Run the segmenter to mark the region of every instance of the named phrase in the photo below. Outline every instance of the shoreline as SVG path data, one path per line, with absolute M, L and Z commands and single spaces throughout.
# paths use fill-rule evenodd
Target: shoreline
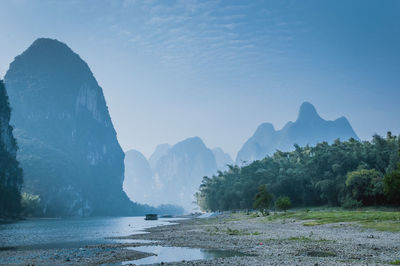
M 237 216 L 227 215 L 222 217 L 203 219 L 192 219 L 184 221 L 179 221 L 179 224 L 152 228 L 148 230 L 148 234 L 127 236 L 125 239 L 142 239 L 158 241 L 158 245 L 164 246 L 185 247 L 216 250 L 227 250 L 240 252 L 245 254 L 245 256 L 218 258 L 206 260 L 200 260 L 170 263 L 164 263 L 168 265 L 219 265 L 280 265 L 284 264 L 313 265 L 355 265 L 378 264 L 388 264 L 400 259 L 400 233 L 378 231 L 361 227 L 361 225 L 351 222 L 344 222 L 314 226 L 304 226 L 304 221 L 290 219 L 265 222 L 265 217 L 250 218 L 245 215 Z
M 305 226 L 304 221 L 292 219 L 281 219 L 270 221 L 265 217 L 255 217 L 243 214 L 228 214 L 213 218 L 192 218 L 184 220 L 173 221 L 174 224 L 160 226 L 146 229 L 143 233 L 120 237 L 112 237 L 112 239 L 121 240 L 122 243 L 110 243 L 90 245 L 80 248 L 45 249 L 33 250 L 6 250 L 0 251 L 0 259 L 7 257 L 6 265 L 24 265 L 29 264 L 52 265 L 87 265 L 105 264 L 120 265 L 124 262 L 132 261 L 150 256 L 155 254 L 136 251 L 128 248 L 151 246 L 194 248 L 205 250 L 227 251 L 238 252 L 241 256 L 213 258 L 202 260 L 189 260 L 165 263 L 167 265 L 278 265 L 286 264 L 311 265 L 351 265 L 386 264 L 400 259 L 400 232 L 383 232 L 365 228 L 355 222 L 344 222 L 311 226 Z M 137 242 L 131 242 L 137 240 L 145 240 Z

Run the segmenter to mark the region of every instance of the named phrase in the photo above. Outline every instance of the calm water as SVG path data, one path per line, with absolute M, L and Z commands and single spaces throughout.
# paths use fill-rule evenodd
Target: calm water
M 167 225 L 180 218 L 162 218 L 156 221 L 145 221 L 143 217 L 98 217 L 94 218 L 54 219 L 41 219 L 29 220 L 6 224 L 0 224 L 0 248 L 11 247 L 30 249 L 55 247 L 59 248 L 68 247 L 79 247 L 91 244 L 106 243 L 118 241 L 119 242 L 124 242 L 119 240 L 106 239 L 109 237 L 125 236 L 142 233 L 145 229 L 157 226 Z
M 148 253 L 152 253 L 156 254 L 156 255 L 143 258 L 138 260 L 126 261 L 122 263 L 123 265 L 132 264 L 142 265 L 145 264 L 152 264 L 164 262 L 177 262 L 193 260 L 208 259 L 226 257 L 240 256 L 244 256 L 245 254 L 238 252 L 233 251 L 215 250 L 209 250 L 193 248 L 172 247 L 156 246 L 139 246 L 141 247 L 127 248 L 134 250 Z
M 183 260 L 190 260 L 207 259 L 220 257 L 243 256 L 244 254 L 232 251 L 210 250 L 176 247 L 166 247 L 158 245 L 156 241 L 140 240 L 118 239 L 108 239 L 112 237 L 125 236 L 143 233 L 148 228 L 170 224 L 181 219 L 177 218 L 162 218 L 156 221 L 145 221 L 143 217 L 114 217 L 98 218 L 52 219 L 41 219 L 29 220 L 6 224 L 0 224 L 0 250 L 9 248 L 24 249 L 63 248 L 79 248 L 90 244 L 113 243 L 124 243 L 135 242 L 153 244 L 149 246 L 129 247 L 128 249 L 157 254 L 142 259 L 117 263 L 114 265 L 129 264 L 148 264 L 164 262 L 179 262 Z

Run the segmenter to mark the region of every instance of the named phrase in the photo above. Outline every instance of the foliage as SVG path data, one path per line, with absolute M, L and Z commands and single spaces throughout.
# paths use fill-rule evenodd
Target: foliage
M 363 168 L 362 170 L 352 171 L 347 174 L 346 185 L 350 190 L 351 195 L 353 199 L 360 202 L 365 206 L 371 205 L 375 205 L 380 202 L 383 202 L 383 181 L 382 174 L 377 171 L 378 170 L 372 169 L 367 170 Z
M 211 177 L 204 177 L 198 193 L 196 194 L 198 203 L 203 210 L 215 211 L 249 209 L 253 207 L 254 196 L 261 185 L 267 185 L 269 193 L 277 197 L 284 196 L 290 197 L 293 205 L 297 207 L 306 206 L 320 206 L 324 205 L 335 206 L 377 205 L 386 203 L 385 195 L 391 198 L 392 202 L 399 203 L 395 197 L 396 193 L 389 192 L 398 187 L 390 184 L 397 184 L 398 177 L 396 166 L 400 162 L 399 157 L 400 138 L 393 135 L 389 132 L 385 138 L 375 135 L 371 141 L 359 141 L 352 139 L 344 142 L 337 140 L 331 144 L 323 142 L 313 146 L 300 147 L 295 144 L 295 150 L 290 152 L 276 151 L 272 156 L 268 156 L 261 160 L 255 161 L 246 166 L 240 167 L 231 165 L 227 171 L 218 173 Z
M 40 197 L 37 195 L 30 194 L 25 192 L 23 192 L 21 196 L 21 200 L 22 212 L 24 216 L 37 217 L 42 215 L 42 212 L 40 204 Z
M 16 158 L 17 146 L 16 142 L 13 136 L 13 129 L 9 124 L 11 112 L 9 105 L 8 98 L 3 82 L 0 79 L 0 217 L 18 217 L 21 209 L 20 200 L 20 190 L 23 182 L 22 171 Z
M 352 197 L 349 196 L 343 201 L 342 206 L 343 208 L 348 209 L 356 209 L 360 207 L 362 207 L 362 202 L 359 201 L 352 198 Z
M 385 175 L 384 180 L 384 191 L 385 195 L 390 202 L 396 204 L 396 205 L 400 205 L 400 164 L 397 169 L 392 172 Z
M 290 198 L 285 196 L 286 197 L 281 196 L 275 201 L 275 205 L 277 209 L 281 210 L 286 211 L 291 208 L 292 204 Z
M 253 206 L 255 209 L 259 209 L 262 213 L 264 216 L 267 212 L 268 207 L 269 208 L 272 197 L 272 195 L 268 192 L 267 187 L 264 183 L 264 185 L 259 186 L 257 194 L 255 195 L 255 199 L 253 205 Z

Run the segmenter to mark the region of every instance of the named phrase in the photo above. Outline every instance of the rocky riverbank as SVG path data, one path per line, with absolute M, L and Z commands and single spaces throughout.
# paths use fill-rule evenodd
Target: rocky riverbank
M 365 228 L 356 223 L 339 223 L 311 226 L 304 226 L 304 221 L 289 219 L 278 219 L 270 221 L 264 217 L 255 217 L 243 214 L 231 214 L 215 218 L 203 219 L 191 219 L 179 221 L 178 224 L 152 228 L 147 230 L 149 233 L 116 238 L 118 243 L 113 243 L 98 245 L 90 245 L 80 248 L 16 250 L 12 249 L 0 251 L 0 264 L 11 265 L 25 265 L 29 264 L 40 265 L 87 265 L 108 264 L 117 265 L 125 262 L 143 258 L 152 254 L 131 250 L 132 247 L 156 245 L 152 241 L 157 241 L 157 245 L 167 247 L 183 247 L 198 248 L 206 250 L 227 250 L 240 255 L 235 257 L 224 257 L 201 260 L 188 260 L 171 263 L 162 263 L 170 265 L 334 265 L 349 265 L 386 264 L 393 263 L 400 259 L 400 232 L 383 232 Z
M 130 236 L 129 239 L 139 239 L 158 240 L 160 245 L 222 250 L 232 250 L 247 254 L 249 256 L 219 258 L 207 260 L 181 262 L 177 264 L 190 265 L 330 265 L 334 264 L 341 265 L 360 265 L 393 263 L 400 258 L 400 233 L 384 232 L 363 228 L 359 225 L 354 223 L 341 223 L 313 226 L 303 226 L 304 221 L 286 220 L 266 221 L 264 217 L 254 218 L 243 216 L 225 216 L 225 217 L 206 219 L 193 219 L 179 222 L 179 224 L 149 229 L 150 234 Z

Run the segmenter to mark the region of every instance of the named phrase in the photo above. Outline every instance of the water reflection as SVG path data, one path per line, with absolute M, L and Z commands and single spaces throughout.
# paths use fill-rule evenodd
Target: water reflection
M 117 237 L 143 233 L 148 228 L 170 224 L 178 219 L 170 218 L 160 219 L 156 221 L 145 221 L 143 217 L 93 217 L 91 218 L 57 219 L 36 219 L 4 224 L 0 224 L 0 248 L 12 247 L 33 249 L 38 248 L 49 248 L 78 247 L 90 244 L 118 242 L 120 240 L 108 239 L 105 238 Z
M 211 250 L 192 248 L 175 247 L 153 246 L 142 246 L 138 247 L 127 248 L 129 249 L 137 251 L 157 254 L 148 257 L 136 260 L 122 262 L 123 265 L 134 264 L 142 265 L 143 264 L 151 264 L 165 262 L 179 262 L 184 260 L 187 261 L 192 260 L 209 259 L 225 257 L 243 256 L 247 255 L 242 253 L 234 251 L 216 250 Z

